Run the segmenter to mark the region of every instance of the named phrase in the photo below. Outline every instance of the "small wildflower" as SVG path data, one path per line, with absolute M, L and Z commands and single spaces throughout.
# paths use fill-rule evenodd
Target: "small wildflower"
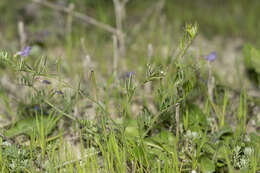
M 244 153 L 248 156 L 249 156 L 253 153 L 253 149 L 249 147 L 247 147 L 244 149 Z
M 245 136 L 245 140 L 246 142 L 250 142 L 250 138 L 247 136 Z
M 65 94 L 61 91 L 59 90 L 54 93 L 61 95 L 63 95 Z
M 160 74 L 164 76 L 165 75 L 167 74 L 162 70 L 161 69 Z
M 191 138 L 192 136 L 192 134 L 190 130 L 188 130 L 186 134 L 188 138 Z
M 132 71 L 130 72 L 126 72 L 126 77 L 129 78 L 134 76 L 135 74 L 136 73 Z
M 186 134 L 187 137 L 191 139 L 195 139 L 199 138 L 199 134 L 197 132 L 193 132 L 189 130 L 188 130 Z
M 37 112 L 38 111 L 40 111 L 40 107 L 38 106 L 34 106 L 34 110 Z
M 4 146 L 11 146 L 11 143 L 7 142 L 9 141 L 5 141 L 1 144 Z
M 240 146 L 236 146 L 234 150 L 235 152 L 235 153 L 239 154 L 241 147 Z
M 204 57 L 207 61 L 212 62 L 217 58 L 217 54 L 214 50 L 214 52 L 211 52 L 211 53 Z
M 48 85 L 52 84 L 51 83 L 50 81 L 46 80 L 42 80 L 42 83 Z
M 191 173 L 196 173 L 195 169 L 194 171 L 193 169 Z
M 34 78 L 44 84 L 49 85 L 51 84 L 51 82 L 47 80 L 43 79 L 42 79 L 39 77 Z
M 19 55 L 24 57 L 28 56 L 31 50 L 31 47 L 30 46 L 26 46 L 23 50 L 16 53 L 16 55 Z
M 194 139 L 197 139 L 199 136 L 197 132 L 192 132 L 191 134 Z

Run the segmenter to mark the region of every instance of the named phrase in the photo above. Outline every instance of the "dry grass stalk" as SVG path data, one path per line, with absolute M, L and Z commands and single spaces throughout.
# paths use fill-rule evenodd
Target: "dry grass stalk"
M 87 15 L 83 14 L 79 12 L 74 11 L 72 14 L 72 16 L 82 20 L 85 21 L 85 22 L 93 25 L 103 29 L 111 33 L 116 35 L 120 35 L 121 33 L 121 32 L 111 26 L 104 23 L 100 22 L 93 18 Z M 31 0 L 34 2 L 49 8 L 53 9 L 57 11 L 65 12 L 66 13 L 70 13 L 70 9 L 69 8 L 54 4 L 55 3 L 48 2 L 44 0 Z
M 73 3 L 70 3 L 68 8 L 69 10 L 68 16 L 67 19 L 67 25 L 66 30 L 67 28 L 67 33 L 71 33 L 72 32 L 72 28 L 73 16 L 73 11 L 75 7 Z
M 151 61 L 153 54 L 153 47 L 151 43 L 150 44 L 149 42 L 147 51 L 148 59 L 148 63 L 151 63 Z
M 147 53 L 147 63 L 150 64 L 151 64 L 151 62 L 153 54 L 153 47 L 151 43 L 148 44 Z M 151 82 L 147 82 L 144 86 L 145 90 L 144 89 L 146 97 L 152 95 L 152 84 Z
M 24 22 L 23 21 L 19 21 L 18 24 L 18 32 L 20 40 L 20 49 L 23 50 L 21 49 L 25 48 L 26 44 L 26 40 L 27 38 L 24 27 Z
M 83 58 L 84 56 L 83 61 L 84 74 L 87 74 L 89 70 L 90 69 L 94 68 L 95 65 L 94 64 L 91 60 L 90 55 L 89 56 L 87 49 L 86 51 L 85 43 L 85 39 L 82 37 L 80 40 L 82 52 L 83 52 Z
M 116 35 L 113 35 L 113 47 L 114 51 L 113 64 L 113 72 L 116 78 L 117 78 L 117 75 L 118 61 L 119 52 L 118 47 L 118 41 Z
M 131 33 L 134 35 L 136 35 L 148 20 L 148 19 L 152 17 L 155 13 L 156 15 L 161 13 L 162 9 L 163 8 L 165 4 L 165 0 L 161 0 L 159 1 L 151 6 L 151 7 L 146 10 L 143 15 L 139 23 L 136 24 L 133 28 Z
M 119 33 L 116 35 L 118 36 L 119 50 L 120 56 L 123 57 L 125 56 L 125 36 L 123 30 L 123 21 L 124 21 L 126 16 L 126 12 L 125 7 L 128 1 L 129 0 L 125 0 L 121 2 L 120 0 L 113 0 L 115 12 L 116 22 L 117 31 L 118 29 Z
M 214 93 L 215 79 L 213 75 L 212 74 L 212 69 L 211 64 L 208 60 L 207 64 L 208 66 L 208 84 L 207 82 L 208 88 L 208 93 L 209 97 L 213 103 L 214 101 Z

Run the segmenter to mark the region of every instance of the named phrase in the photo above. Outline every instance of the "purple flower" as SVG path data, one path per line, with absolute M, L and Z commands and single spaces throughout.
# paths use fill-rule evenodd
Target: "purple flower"
M 40 107 L 38 106 L 34 106 L 34 110 L 36 111 L 40 111 Z
M 46 80 L 42 80 L 42 83 L 48 85 L 52 84 L 51 83 L 50 81 Z
M 214 50 L 214 52 L 211 52 L 211 53 L 204 57 L 207 61 L 212 62 L 217 58 L 217 54 Z
M 61 91 L 59 90 L 55 92 L 57 93 L 55 94 L 63 95 L 65 94 Z
M 130 72 L 126 72 L 126 77 L 129 78 L 134 76 L 135 74 L 136 73 L 132 71 Z
M 29 55 L 31 48 L 30 46 L 26 46 L 22 51 L 17 52 L 17 55 L 24 56 L 25 57 Z

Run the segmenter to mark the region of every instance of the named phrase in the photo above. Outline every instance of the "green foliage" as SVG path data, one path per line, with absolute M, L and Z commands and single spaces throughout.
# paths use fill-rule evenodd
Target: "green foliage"
M 237 123 L 238 127 L 235 131 L 223 120 L 228 109 L 228 96 L 226 91 L 218 102 L 204 105 L 206 111 L 200 106 L 193 102 L 198 94 L 202 97 L 206 97 L 205 91 L 196 89 L 205 87 L 199 82 L 192 63 L 184 61 L 186 45 L 181 45 L 181 51 L 185 52 L 176 58 L 168 69 L 164 70 L 163 66 L 148 65 L 145 79 L 138 83 L 137 78 L 131 74 L 128 78 L 122 80 L 121 90 L 115 90 L 114 92 L 124 91 L 118 98 L 124 116 L 113 119 L 107 116 L 109 111 L 103 105 L 102 90 L 99 86 L 96 74 L 92 70 L 90 77 L 92 96 L 86 95 L 80 90 L 80 83 L 72 96 L 65 92 L 61 100 L 46 88 L 39 90 L 35 94 L 31 94 L 31 104 L 21 103 L 17 110 L 20 117 L 10 126 L 4 130 L 3 136 L 13 139 L 20 136 L 25 135 L 30 138 L 30 145 L 21 147 L 15 143 L 8 143 L 8 145 L 1 145 L 1 168 L 10 172 L 38 169 L 49 171 L 56 171 L 60 169 L 70 171 L 90 170 L 96 172 L 97 170 L 121 172 L 125 172 L 129 169 L 135 172 L 158 172 L 162 171 L 171 172 L 190 172 L 194 170 L 201 172 L 222 172 L 227 170 L 232 171 L 236 169 L 246 171 L 258 170 L 260 157 L 257 151 L 259 136 L 253 134 L 246 140 L 245 135 L 246 131 L 247 107 L 247 95 L 242 92 L 238 109 Z M 49 76 L 47 67 L 44 59 L 36 60 L 33 66 L 27 59 L 23 60 L 10 56 L 6 53 L 1 53 L 1 60 L 5 66 L 11 70 L 19 72 L 23 79 L 25 87 L 37 89 L 35 82 L 36 76 Z M 68 152 L 69 145 L 63 142 L 62 131 L 58 130 L 58 135 L 55 129 L 60 121 L 64 123 L 72 121 L 74 131 L 79 134 L 81 149 L 81 166 L 78 160 L 73 160 L 73 154 Z M 135 98 L 147 83 L 151 83 L 154 88 L 152 100 L 155 104 L 156 112 L 151 111 L 148 104 L 143 105 L 142 110 L 136 119 L 131 116 L 131 107 L 134 103 Z M 71 115 L 73 108 L 84 95 L 97 106 L 95 110 L 98 117 L 92 121 L 87 118 L 77 119 Z M 219 115 L 220 124 L 215 124 L 208 110 L 215 111 Z M 175 120 L 177 102 L 180 106 L 181 124 L 177 124 Z M 176 138 L 175 131 L 177 125 L 180 130 L 180 136 Z M 67 153 L 65 158 L 60 154 L 63 152 Z M 190 44 L 185 40 L 182 44 Z M 8 105 L 8 98 L 5 103 Z M 41 154 L 36 154 L 37 150 Z M 89 152 L 86 157 L 85 152 Z
M 37 121 L 36 117 L 27 117 L 25 118 L 20 120 L 15 123 L 9 128 L 6 130 L 5 131 L 4 135 L 8 137 L 12 137 L 23 134 L 29 136 L 33 133 L 35 133 L 37 127 L 36 126 L 37 123 L 35 122 Z M 41 120 L 44 125 L 45 125 L 44 128 L 46 132 L 45 133 L 46 136 L 50 134 L 55 127 L 60 117 L 58 115 L 56 118 L 54 114 L 50 114 L 49 116 L 42 116 Z M 39 131 L 37 135 L 41 136 Z
M 206 172 L 210 173 L 215 171 L 215 163 L 207 157 L 202 157 L 200 161 L 202 172 Z
M 8 141 L 3 141 L 5 142 L 1 142 L 1 158 L 2 160 L 0 165 L 2 172 L 8 172 L 12 173 L 21 172 L 26 172 L 29 170 L 33 171 L 34 169 L 34 159 L 36 159 L 36 154 L 34 150 L 31 156 L 30 151 L 28 147 L 24 146 L 17 146 L 13 144 Z
M 245 45 L 243 50 L 244 54 L 244 60 L 246 67 L 248 70 L 253 79 L 253 80 L 258 81 L 258 86 L 260 83 L 260 51 L 251 45 L 250 44 L 246 44 L 248 45 Z
M 244 91 L 236 91 L 223 87 L 223 91 L 218 90 L 219 81 L 216 81 L 215 96 L 212 100 L 208 98 L 206 76 L 200 76 L 200 71 L 207 71 L 201 63 L 196 60 L 189 50 L 198 33 L 199 24 L 203 31 L 213 24 L 218 33 L 239 33 L 235 26 L 240 25 L 229 16 L 224 18 L 226 6 L 212 12 L 211 4 L 209 9 L 193 8 L 195 4 L 198 8 L 203 5 L 202 1 L 194 2 L 167 1 L 164 9 L 168 18 L 175 17 L 175 12 L 179 20 L 175 29 L 183 25 L 184 21 L 196 19 L 203 12 L 201 20 L 194 24 L 186 24 L 175 53 L 171 52 L 164 57 L 160 54 L 161 44 L 171 46 L 172 42 L 166 39 L 169 35 L 163 30 L 157 30 L 157 26 L 163 22 L 163 18 L 149 19 L 145 18 L 146 25 L 154 31 L 142 31 L 145 33 L 149 32 L 149 38 L 143 37 L 142 32 L 134 38 L 126 38 L 127 48 L 125 59 L 119 59 L 119 64 L 125 64 L 118 67 L 117 76 L 112 72 L 110 58 L 112 57 L 110 35 L 99 31 L 79 27 L 77 21 L 73 21 L 73 32 L 61 35 L 54 33 L 53 40 L 58 39 L 55 45 L 59 44 L 65 57 L 59 60 L 48 52 L 53 46 L 50 42 L 42 47 L 32 46 L 37 50 L 26 57 L 21 56 L 17 53 L 13 55 L 10 51 L 0 51 L 0 73 L 8 76 L 15 92 L 1 82 L 0 96 L 3 110 L 0 115 L 8 124 L 1 129 L 0 140 L 0 166 L 1 172 L 131 172 L 218 172 L 256 172 L 260 170 L 260 137 L 256 132 L 248 133 L 250 117 L 255 112 L 250 107 L 249 101 L 254 100 Z M 74 3 L 77 11 L 93 16 L 100 21 L 114 26 L 114 11 L 112 1 L 70 0 L 63 3 L 66 8 L 69 3 Z M 246 45 L 244 49 L 245 63 L 247 69 L 255 74 L 255 80 L 259 81 L 260 51 L 250 45 Z M 146 48 L 139 47 L 138 36 L 142 36 L 142 45 L 147 42 L 154 42 L 155 51 L 150 60 L 146 60 Z M 142 4 L 135 11 L 146 9 L 148 4 L 156 1 L 140 1 L 134 0 L 129 2 L 129 14 L 136 14 L 132 11 L 136 4 Z M 25 22 L 29 30 L 37 30 L 37 27 L 51 25 L 52 20 L 36 20 L 42 25 L 31 26 L 30 20 Z M 91 66 L 79 59 L 88 55 L 93 55 L 95 61 L 101 64 Z M 231 1 L 225 3 L 232 9 L 232 13 L 237 14 L 236 9 L 240 10 L 240 5 Z M 258 12 L 254 10 L 250 16 L 251 28 L 255 25 L 255 16 Z M 131 35 L 131 22 L 126 24 L 125 33 Z M 88 36 L 86 41 L 82 43 L 78 41 L 87 30 Z M 39 14 L 51 19 L 52 14 L 43 10 Z M 7 12 L 4 21 L 12 20 L 13 15 Z M 239 100 L 239 104 L 233 104 L 233 98 L 228 94 L 232 94 Z M 83 48 L 89 47 L 83 54 L 78 49 L 80 43 Z M 190 7 L 180 14 L 180 6 Z M 209 18 L 210 14 L 215 13 L 221 11 L 220 15 Z M 124 72 L 132 65 L 134 72 Z M 254 5 L 251 1 L 245 8 L 249 8 Z M 0 7 L 4 12 L 5 1 L 0 1 L 4 5 Z M 252 101 L 254 106 L 258 107 L 257 102 Z M 250 31 L 249 37 L 256 36 Z M 173 13 L 169 8 L 176 9 Z M 220 21 L 226 23 L 221 26 Z M 217 1 L 211 2 L 216 5 Z M 245 5 L 243 0 L 241 4 Z

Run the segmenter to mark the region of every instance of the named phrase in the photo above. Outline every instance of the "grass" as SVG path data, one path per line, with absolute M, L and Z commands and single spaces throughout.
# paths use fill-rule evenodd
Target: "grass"
M 259 107 L 259 97 L 250 95 L 244 87 L 237 91 L 220 83 L 211 69 L 217 62 L 209 62 L 204 58 L 197 59 L 189 50 L 194 43 L 199 29 L 198 24 L 186 24 L 182 31 L 177 31 L 179 41 L 169 39 L 173 32 L 168 32 L 174 26 L 163 23 L 163 17 L 158 21 L 156 16 L 147 21 L 138 33 L 127 40 L 126 58 L 120 57 L 118 72 L 112 71 L 113 46 L 110 35 L 99 30 L 97 32 L 90 29 L 86 39 L 82 41 L 82 36 L 85 31 L 80 27 L 76 27 L 72 33 L 68 33 L 60 39 L 55 35 L 47 40 L 48 45 L 44 48 L 34 43 L 28 56 L 18 55 L 10 43 L 8 49 L 0 51 L 0 74 L 4 76 L 0 83 L 1 113 L 1 121 L 5 122 L 1 129 L 0 144 L 0 166 L 1 172 L 130 172 L 215 172 L 260 172 L 260 149 L 259 122 L 254 111 Z M 257 65 L 258 50 L 251 45 L 246 45 L 244 52 L 247 57 L 245 65 L 257 75 L 259 75 Z M 106 23 L 110 22 L 110 15 L 104 15 L 101 0 L 97 12 L 97 18 Z M 153 48 L 147 52 L 147 43 L 153 43 Z M 90 55 L 90 61 L 84 63 L 86 55 Z M 162 50 L 166 45 L 169 52 L 165 54 Z

